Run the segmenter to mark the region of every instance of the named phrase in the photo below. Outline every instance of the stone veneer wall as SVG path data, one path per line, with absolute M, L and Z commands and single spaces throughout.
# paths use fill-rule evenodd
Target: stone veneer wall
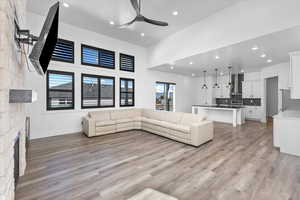
M 25 28 L 25 16 L 26 0 L 0 0 L 0 200 L 14 200 L 14 159 L 13 150 L 14 142 L 19 132 L 20 134 L 20 175 L 23 175 L 26 167 L 25 150 L 25 136 L 24 132 L 25 122 L 25 104 L 9 104 L 9 99 L 8 97 L 10 88 L 24 88 L 25 73 L 26 67 L 24 58 L 17 47 L 14 40 L 14 19 L 15 13 L 17 13 L 19 22 L 22 28 Z

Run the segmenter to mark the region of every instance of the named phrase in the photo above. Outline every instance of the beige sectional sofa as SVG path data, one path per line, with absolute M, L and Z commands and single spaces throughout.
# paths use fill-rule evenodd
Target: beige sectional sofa
M 132 109 L 108 110 L 102 111 L 90 112 L 87 116 L 83 118 L 83 132 L 89 137 L 97 136 L 130 130 L 139 129 L 169 138 L 181 142 L 195 146 L 199 146 L 213 139 L 213 122 L 206 120 L 206 116 L 198 115 L 187 113 L 175 112 L 159 111 L 148 109 L 137 109 Z

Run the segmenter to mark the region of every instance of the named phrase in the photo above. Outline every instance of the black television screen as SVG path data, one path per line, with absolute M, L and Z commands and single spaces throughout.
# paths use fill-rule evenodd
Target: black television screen
M 58 2 L 52 6 L 49 10 L 47 17 L 45 21 L 42 29 L 37 41 L 32 50 L 29 56 L 29 58 L 36 70 L 40 75 L 44 75 L 46 72 L 54 50 L 57 42 L 58 36 L 59 13 L 59 2 Z

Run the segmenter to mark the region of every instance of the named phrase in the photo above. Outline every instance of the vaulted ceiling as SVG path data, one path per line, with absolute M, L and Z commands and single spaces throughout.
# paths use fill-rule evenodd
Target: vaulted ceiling
M 142 0 L 142 13 L 149 18 L 166 21 L 169 23 L 169 27 L 160 27 L 142 23 L 137 23 L 125 29 L 119 29 L 117 25 L 125 23 L 131 20 L 136 16 L 129 0 L 63 0 L 70 5 L 68 8 L 62 6 L 60 17 L 61 21 L 72 25 L 106 35 L 138 45 L 147 47 L 153 45 L 164 38 L 213 14 L 225 8 L 243 0 L 190 0 L 186 1 L 180 0 Z M 56 0 L 28 0 L 27 10 L 34 13 L 45 16 L 50 6 L 56 2 Z M 174 10 L 178 12 L 178 15 L 173 15 Z M 110 25 L 110 21 L 114 21 L 115 25 Z M 144 37 L 140 36 L 142 32 L 146 35 Z

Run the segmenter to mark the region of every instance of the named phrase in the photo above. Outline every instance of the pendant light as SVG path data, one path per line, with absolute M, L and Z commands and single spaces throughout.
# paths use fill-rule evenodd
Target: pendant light
M 208 89 L 207 85 L 206 76 L 207 71 L 205 71 L 207 70 L 203 71 L 204 77 L 204 83 L 202 87 L 202 89 Z
M 231 88 L 232 84 L 232 79 L 231 81 L 232 77 L 232 68 L 230 65 L 228 68 L 228 77 L 229 75 L 228 80 L 228 86 L 227 84 L 226 88 Z
M 216 81 L 213 87 L 214 88 L 220 88 L 219 84 L 218 83 L 218 70 L 216 67 L 215 71 L 216 75 Z

